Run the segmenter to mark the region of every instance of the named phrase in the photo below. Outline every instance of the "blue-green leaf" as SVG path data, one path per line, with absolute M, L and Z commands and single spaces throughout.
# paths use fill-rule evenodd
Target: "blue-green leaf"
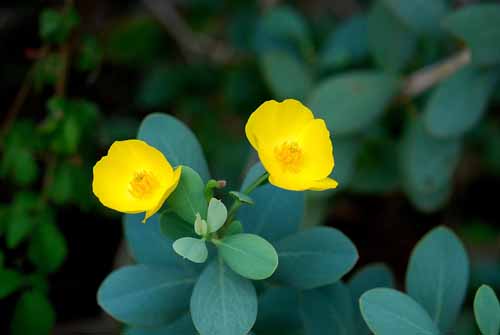
M 213 197 L 210 201 L 208 206 L 207 217 L 208 232 L 212 233 L 218 231 L 224 224 L 227 218 L 227 209 L 222 201 L 221 201 Z
M 134 326 L 127 329 L 124 333 L 124 335 L 192 335 L 196 333 L 190 314 L 187 314 L 180 317 L 174 321 L 165 325 L 153 327 L 146 327 Z
M 11 335 L 48 335 L 53 333 L 53 329 L 56 317 L 55 312 L 47 297 L 42 293 L 36 290 L 32 290 L 24 293 L 17 302 L 14 309 L 14 313 L 11 325 Z
M 351 64 L 356 63 L 364 59 L 368 53 L 367 26 L 367 19 L 365 15 L 355 15 L 343 22 L 330 33 L 324 42 L 324 46 L 320 54 L 320 64 L 325 69 L 342 67 Z
M 391 270 L 383 264 L 370 264 L 357 271 L 351 278 L 348 285 L 351 291 L 352 296 L 355 308 L 355 322 L 357 330 L 356 334 L 361 335 L 367 335 L 371 334 L 370 331 L 362 319 L 359 307 L 359 299 L 363 293 L 375 288 L 393 288 L 395 285 L 395 281 Z
M 166 201 L 166 204 L 180 217 L 187 222 L 194 225 L 195 220 L 198 213 L 203 217 L 206 217 L 207 213 L 207 204 L 205 196 L 205 185 L 197 172 L 187 166 L 182 166 L 182 173 L 178 184 L 176 188 Z
M 382 2 L 376 1 L 368 15 L 368 36 L 371 53 L 376 63 L 387 71 L 396 73 L 405 68 L 411 59 L 416 48 L 417 39 L 414 33 L 408 28 L 390 11 L 386 7 Z
M 193 291 L 190 304 L 192 317 L 195 326 L 199 333 L 203 335 L 247 335 L 253 326 L 257 316 L 257 298 L 255 290 L 251 282 L 244 278 L 239 276 L 225 266 L 221 260 L 216 260 L 207 266 L 199 278 Z
M 335 283 L 344 275 L 352 269 L 358 258 L 358 254 L 356 248 L 350 240 L 342 233 L 336 229 L 324 227 L 317 227 L 300 232 L 281 240 L 276 243 L 276 248 L 279 258 L 279 266 L 273 278 L 285 284 L 304 289 L 309 289 Z
M 175 252 L 181 256 L 195 263 L 203 263 L 207 260 L 208 256 L 208 250 L 206 244 L 204 240 L 198 238 L 188 237 L 182 237 L 174 242 L 172 246 Z
M 444 27 L 458 37 L 464 40 L 472 52 L 472 63 L 478 65 L 492 65 L 500 62 L 500 49 L 497 42 L 500 38 L 500 27 L 498 23 L 500 20 L 500 5 L 496 4 L 477 4 L 464 7 L 446 17 L 443 22 Z
M 216 242 L 219 251 L 226 264 L 234 271 L 244 277 L 255 280 L 261 280 L 270 277 L 274 272 L 278 265 L 278 256 L 273 246 L 267 241 L 258 235 L 252 234 L 237 234 L 224 237 L 224 239 Z
M 159 216 L 160 231 L 164 236 L 173 241 L 183 237 L 197 237 L 194 230 L 193 223 L 186 222 L 171 210 L 170 209 L 161 213 Z
M 141 123 L 138 133 L 138 138 L 145 141 L 150 145 L 161 151 L 172 165 L 172 166 L 187 165 L 199 173 L 201 177 L 205 181 L 209 179 L 209 171 L 200 145 L 195 136 L 187 126 L 177 119 L 167 114 L 154 113 L 147 116 Z
M 304 213 L 304 196 L 303 192 L 295 192 L 283 190 L 272 185 L 267 184 L 258 188 L 252 192 L 251 196 L 255 203 L 253 206 L 244 206 L 238 212 L 237 217 L 242 222 L 245 232 L 259 235 L 272 242 L 296 232 L 302 222 Z M 259 163 L 250 169 L 244 181 L 241 189 L 243 189 L 265 172 L 262 165 Z
M 443 333 L 451 331 L 458 315 L 465 297 L 469 276 L 469 262 L 463 245 L 452 231 L 444 227 L 439 227 L 432 230 L 421 239 L 415 248 L 410 258 L 406 279 L 406 287 L 408 294 L 425 308 L 435 323 Z
M 424 122 L 426 127 L 432 135 L 442 138 L 457 137 L 461 136 L 473 127 L 478 124 L 486 110 L 488 99 L 493 91 L 498 74 L 493 71 L 482 70 L 471 67 L 466 67 L 439 85 L 431 96 L 424 112 Z
M 416 1 L 398 0 L 382 0 L 382 3 L 386 5 L 396 17 L 413 30 L 422 33 L 432 33 L 439 30 L 439 24 L 442 18 L 446 13 L 448 9 L 446 0 L 420 0 Z
M 500 304 L 494 291 L 488 285 L 483 285 L 477 290 L 474 301 L 474 312 L 477 323 L 483 335 L 496 335 L 500 333 Z
M 265 79 L 274 97 L 280 100 L 288 98 L 292 98 L 303 99 L 311 88 L 312 84 L 312 79 L 310 71 L 306 64 L 291 54 L 283 51 L 269 51 L 260 56 L 259 63 Z
M 184 313 L 188 309 L 189 297 L 196 279 L 193 275 L 173 267 L 161 267 L 145 265 L 136 265 L 124 267 L 111 273 L 100 286 L 97 296 L 99 305 L 108 313 L 116 319 L 132 325 L 151 326 L 164 324 L 174 320 Z
M 369 291 L 363 294 L 360 299 L 360 307 L 363 318 L 372 332 L 376 335 L 393 335 L 397 334 L 414 335 L 440 335 L 438 330 L 424 309 L 410 297 L 396 290 L 385 288 L 378 288 Z
M 304 291 L 300 302 L 301 314 L 306 334 L 311 335 L 323 335 L 327 334 L 346 335 L 351 335 L 355 334 L 354 314 L 352 298 L 348 287 L 340 282 L 321 288 Z
M 292 288 L 278 287 L 271 287 L 259 296 L 258 314 L 257 321 L 254 328 L 257 334 L 276 335 L 288 335 L 302 328 L 302 324 L 300 320 L 298 291 Z
M 352 180 L 355 170 L 355 166 L 356 160 L 361 148 L 360 144 L 356 137 L 339 137 L 332 133 L 332 138 L 335 161 L 335 166 L 333 171 L 331 177 L 339 182 L 340 187 L 344 188 L 348 187 Z
M 373 123 L 383 112 L 393 95 L 397 92 L 399 81 L 394 77 L 380 72 L 370 71 L 357 71 L 331 77 L 318 85 L 312 92 L 308 100 L 308 105 L 314 112 L 317 117 L 323 118 L 326 122 L 329 129 L 332 133 L 339 135 L 344 135 L 358 132 Z

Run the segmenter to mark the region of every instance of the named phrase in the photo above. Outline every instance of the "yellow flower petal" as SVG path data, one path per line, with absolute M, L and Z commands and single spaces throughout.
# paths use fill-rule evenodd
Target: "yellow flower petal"
M 166 198 L 165 194 L 171 189 L 170 194 L 178 181 L 178 176 L 174 175 L 173 168 L 161 152 L 143 141 L 137 140 L 115 141 L 110 148 L 107 155 L 97 162 L 93 170 L 93 192 L 104 206 L 125 213 L 138 213 L 150 210 L 162 205 Z
M 329 132 L 324 121 L 320 119 L 315 119 L 311 111 L 297 100 L 289 99 L 281 103 L 270 101 L 264 103 L 250 116 L 245 129 L 247 137 L 252 146 L 257 150 L 259 158 L 264 167 L 270 175 L 269 179 L 272 184 L 285 189 L 300 191 L 310 189 L 319 190 L 337 187 L 335 180 L 327 179 L 334 167 L 333 147 L 331 141 Z
M 179 182 L 181 175 L 182 171 L 182 167 L 180 166 L 176 168 L 174 172 L 173 183 L 165 192 L 161 199 L 155 207 L 151 209 L 146 211 L 145 216 L 145 217 L 142 222 L 145 223 L 147 219 L 154 215 L 162 206 L 163 204 L 170 195 L 176 188 Z
M 266 145 L 273 143 L 277 141 L 284 140 L 291 134 L 299 132 L 309 120 L 313 120 L 313 115 L 310 110 L 297 100 L 291 99 L 287 99 L 280 103 L 274 100 L 271 100 L 264 103 L 250 116 L 245 128 L 246 134 L 252 146 L 259 151 L 259 143 Z

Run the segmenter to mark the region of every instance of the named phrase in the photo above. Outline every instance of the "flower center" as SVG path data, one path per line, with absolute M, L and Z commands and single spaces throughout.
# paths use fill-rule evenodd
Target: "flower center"
M 299 172 L 302 164 L 302 151 L 300 147 L 297 142 L 293 141 L 284 141 L 281 145 L 274 147 L 274 153 L 276 158 L 281 164 L 283 171 L 287 171 L 295 173 Z
M 148 171 L 141 171 L 135 173 L 133 178 L 130 182 L 129 187 L 129 193 L 136 198 L 141 199 L 149 197 L 152 195 L 159 184 L 155 177 Z

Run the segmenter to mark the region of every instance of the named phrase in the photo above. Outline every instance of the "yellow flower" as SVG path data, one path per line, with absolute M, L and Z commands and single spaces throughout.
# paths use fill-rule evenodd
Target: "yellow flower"
M 313 112 L 298 101 L 293 99 L 287 99 L 280 103 L 273 100 L 265 102 L 250 116 L 246 126 L 246 135 L 250 143 L 258 153 L 261 162 L 269 174 L 269 182 L 274 185 L 283 189 L 299 191 L 306 190 L 323 190 L 337 187 L 338 183 L 334 180 L 328 177 L 334 167 L 333 150 L 329 132 L 323 120 L 314 118 Z
M 110 148 L 107 155 L 95 164 L 93 171 L 93 192 L 104 206 L 125 213 L 136 213 L 145 212 L 144 222 L 158 211 L 168 197 L 177 187 L 181 174 L 181 166 L 174 170 L 163 154 L 158 150 L 143 141 L 137 140 L 115 141 Z

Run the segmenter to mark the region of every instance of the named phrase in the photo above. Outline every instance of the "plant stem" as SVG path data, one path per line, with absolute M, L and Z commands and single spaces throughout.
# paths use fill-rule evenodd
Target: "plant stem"
M 221 236 L 223 236 L 225 232 L 231 224 L 238 210 L 243 204 L 239 199 L 235 199 L 228 213 L 227 219 L 223 226 L 219 231 Z M 267 180 L 269 176 L 269 172 L 266 172 L 261 175 L 241 192 L 242 194 L 248 195 Z

